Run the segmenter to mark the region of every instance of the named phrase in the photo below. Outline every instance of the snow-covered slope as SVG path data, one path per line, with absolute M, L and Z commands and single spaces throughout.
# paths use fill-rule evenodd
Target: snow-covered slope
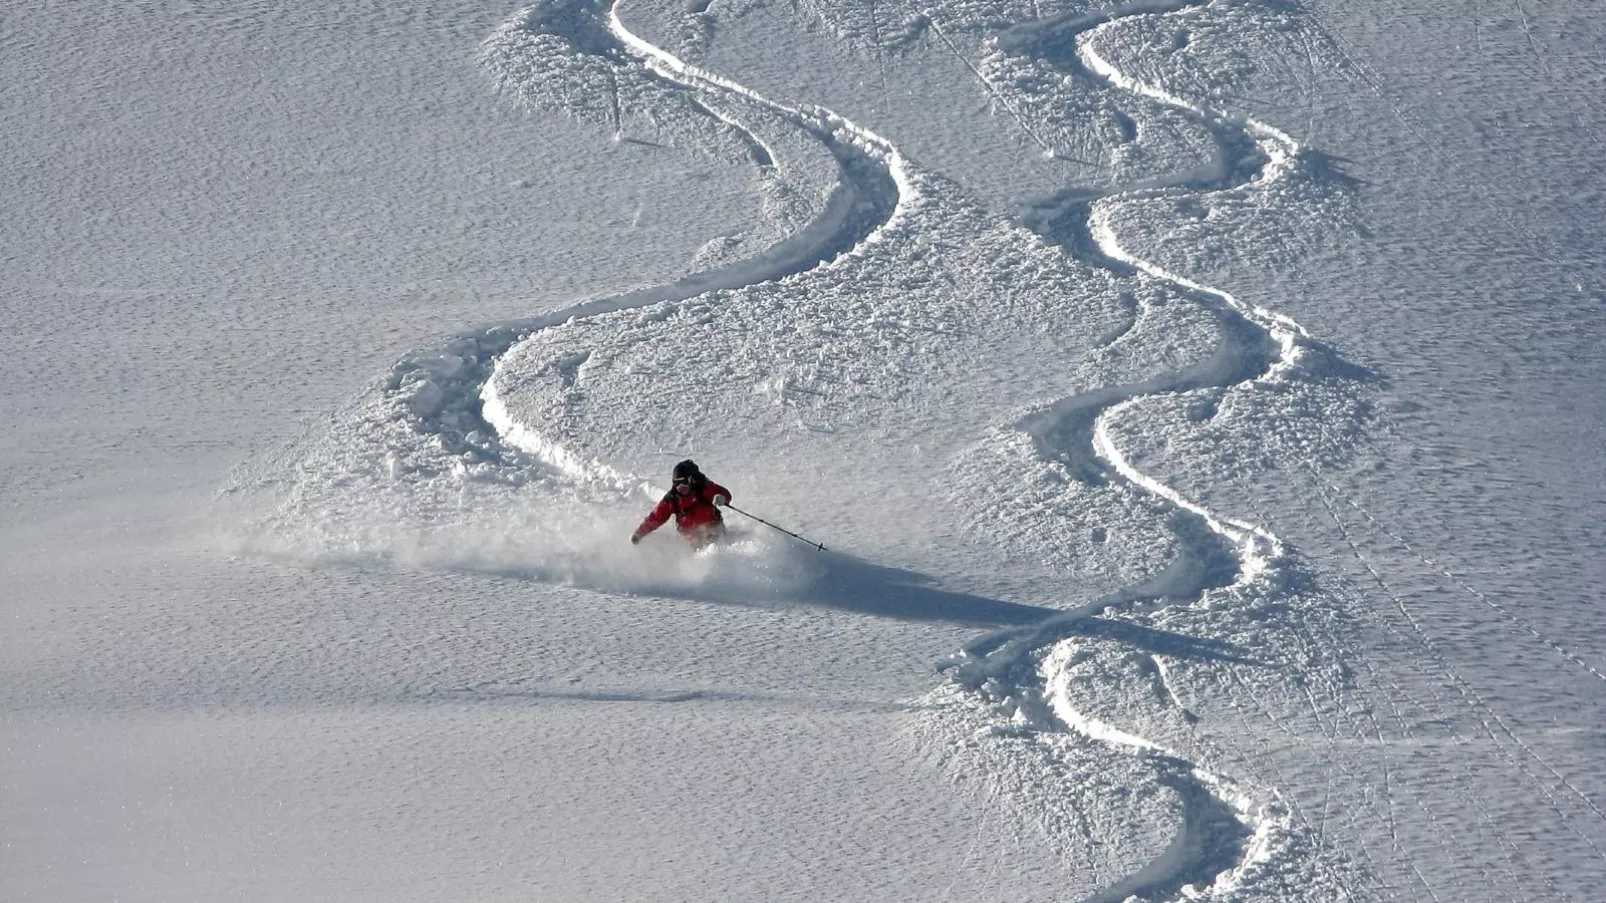
M 555 1 L 516 11 L 446 5 L 410 13 L 148 6 L 113 24 L 67 6 L 10 34 L 12 80 L 37 92 L 7 123 L 26 222 L 8 224 L 9 385 L 47 388 L 8 398 L 13 624 L 6 649 L 3 891 L 22 900 L 121 897 L 702 899 L 1589 900 L 1606 858 L 1606 788 L 1594 770 L 1606 700 L 1598 614 L 1598 430 L 1600 243 L 1582 227 L 1602 127 L 1581 84 L 1600 77 L 1581 13 L 1444 9 L 1432 22 L 1312 4 L 952 2 L 932 7 Z M 733 489 L 736 505 L 828 547 L 821 551 L 735 513 L 732 545 L 690 556 L 669 536 L 623 541 L 684 456 Z M 65 367 L 46 351 L 74 330 L 90 345 L 134 350 Z M 189 513 L 217 485 L 213 517 Z

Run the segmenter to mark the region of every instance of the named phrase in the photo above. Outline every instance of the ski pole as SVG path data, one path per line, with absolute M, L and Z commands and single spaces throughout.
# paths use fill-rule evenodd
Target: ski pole
M 822 544 L 807 539 L 795 533 L 740 509 L 728 503 L 723 507 L 736 512 L 794 538 L 804 543 L 815 547 L 822 552 L 827 548 Z

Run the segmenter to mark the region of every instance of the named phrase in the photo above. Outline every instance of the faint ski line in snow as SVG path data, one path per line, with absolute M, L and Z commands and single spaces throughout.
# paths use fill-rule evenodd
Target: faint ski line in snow
M 962 873 L 975 854 L 985 830 L 988 816 L 992 811 L 997 798 L 998 790 L 994 782 L 988 781 L 982 807 L 982 815 L 966 849 L 959 861 L 959 868 L 953 870 L 952 877 L 938 900 L 945 901 L 951 899 L 955 887 Z
M 1541 72 L 1546 76 L 1547 80 L 1554 80 L 1553 74 L 1539 49 L 1533 34 L 1531 25 L 1524 4 L 1519 0 L 1513 0 L 1513 4 L 1519 16 L 1520 28 Z
M 1267 705 L 1253 685 L 1243 679 L 1237 668 L 1228 671 L 1232 683 L 1244 690 L 1255 709 L 1263 719 L 1269 722 L 1284 736 L 1288 738 L 1288 746 L 1299 748 L 1309 747 L 1309 739 L 1295 732 Z M 1265 758 L 1270 764 L 1278 786 L 1290 786 L 1294 784 L 1276 763 L 1275 758 L 1269 756 Z M 1372 854 L 1363 837 L 1358 837 L 1361 855 L 1374 869 L 1380 871 L 1377 860 Z M 1287 803 L 1295 816 L 1308 823 L 1312 820 L 1308 813 L 1292 799 Z M 1241 710 L 1237 698 L 1229 695 L 1229 704 L 1236 710 Z M 1408 858 L 1397 842 L 1393 845 L 1403 858 Z M 1390 897 L 1398 898 L 1392 889 L 1387 889 Z M 1432 888 L 1424 884 L 1424 889 L 1433 894 Z
M 1390 745 L 1382 724 L 1368 705 L 1365 713 L 1373 727 L 1379 746 L 1379 762 L 1384 778 L 1383 788 L 1386 800 L 1392 844 L 1403 860 L 1407 857 L 1399 841 L 1396 821 L 1393 814 L 1394 786 L 1389 769 Z M 1488 828 L 1482 833 L 1498 846 L 1503 845 L 1516 860 L 1527 862 L 1520 850 L 1501 828 L 1483 801 L 1456 782 L 1458 797 L 1479 813 L 1482 824 Z M 1429 808 L 1421 796 L 1405 781 L 1399 784 L 1437 832 L 1440 847 L 1454 858 L 1453 839 L 1441 823 L 1441 818 Z M 1441 718 L 1440 714 L 1418 701 L 1405 689 L 1382 675 L 1372 663 L 1370 655 L 1356 656 L 1360 664 L 1380 687 L 1391 688 L 1409 703 L 1430 717 Z M 1384 689 L 1382 693 L 1404 740 L 1412 740 L 1414 736 L 1396 698 Z M 1450 736 L 1459 749 L 1470 749 L 1472 743 L 1451 725 Z M 1521 884 L 1508 859 L 1503 871 L 1511 886 L 1520 888 Z M 1480 868 L 1492 888 L 1495 883 L 1480 863 Z
M 610 116 L 614 124 L 615 138 L 623 140 L 623 115 L 619 97 L 619 87 L 616 73 L 610 68 L 605 70 L 609 83 Z
M 884 97 L 888 89 L 886 63 L 883 53 L 878 52 L 882 49 L 882 39 L 880 21 L 875 0 L 868 0 L 868 13 L 870 20 L 872 46 L 878 51 L 875 55 L 880 81 L 880 90 Z
M 1344 64 L 1339 72 L 1363 85 L 1389 109 L 1405 131 L 1414 139 L 1425 155 L 1447 171 L 1461 171 L 1457 165 L 1441 148 L 1440 143 L 1429 138 L 1423 125 L 1388 93 L 1386 80 L 1367 62 L 1362 60 L 1334 31 L 1323 32 Z M 1508 219 L 1509 215 L 1504 208 L 1489 199 L 1490 191 L 1471 192 L 1471 197 L 1498 219 Z M 1521 231 L 1537 244 L 1554 244 L 1551 240 L 1542 237 L 1531 227 L 1522 224 Z M 1465 174 L 1464 184 L 1488 187 L 1488 183 L 1474 174 Z M 1421 165 L 1417 156 L 1407 156 L 1413 166 L 1420 169 Z
M 1399 835 L 1399 825 L 1395 812 L 1393 787 L 1394 783 L 1386 743 L 1381 726 L 1372 715 L 1372 725 L 1379 744 L 1378 764 L 1382 779 L 1382 789 L 1384 800 L 1382 807 L 1391 843 L 1396 850 L 1402 850 Z M 1376 805 L 1371 808 L 1376 811 Z
M 1508 851 L 1502 870 L 1509 888 L 1521 889 L 1523 885 L 1512 865 L 1514 861 L 1532 869 L 1531 864 L 1481 798 L 1459 786 L 1457 781 L 1457 796 L 1479 814 L 1482 835 Z M 1443 823 L 1443 818 L 1429 807 L 1421 795 L 1414 790 L 1409 783 L 1402 782 L 1399 786 L 1404 788 L 1417 808 L 1425 815 L 1438 836 L 1439 847 L 1454 861 L 1456 852 L 1464 838 L 1451 835 Z M 1450 731 L 1451 739 L 1459 749 L 1469 752 L 1477 751 L 1475 744 L 1452 727 Z M 1495 882 L 1480 860 L 1478 868 L 1491 888 L 1495 886 Z M 1553 878 L 1541 870 L 1542 879 L 1554 894 L 1557 888 Z M 1413 704 L 1432 717 L 1441 717 L 1437 713 L 1412 700 Z M 1390 697 L 1390 705 L 1405 731 L 1404 723 L 1398 708 Z M 1392 810 L 1392 786 L 1386 779 L 1383 791 L 1390 796 L 1390 805 Z M 1385 764 L 1388 754 L 1386 744 L 1379 752 Z M 1516 901 L 1515 891 L 1509 889 L 1505 891 L 1511 901 Z M 1368 663 L 1367 670 L 1377 679 L 1377 672 Z M 1564 899 L 1574 899 L 1570 894 L 1565 894 Z M 1523 899 L 1532 899 L 1524 894 Z
M 1021 129 L 1040 149 L 1046 157 L 1057 158 L 1055 149 L 1039 135 L 1026 119 L 980 69 L 967 58 L 941 27 L 929 8 L 915 11 L 924 18 L 947 50 L 967 68 L 996 102 L 1005 109 Z M 1070 157 L 1065 158 L 1084 165 L 1095 166 L 1091 163 Z
M 1233 684 L 1243 689 L 1261 717 L 1272 724 L 1288 741 L 1288 746 L 1295 748 L 1309 748 L 1309 738 L 1292 730 L 1267 704 L 1253 685 L 1243 679 L 1235 667 L 1228 672 Z M 1374 871 L 1382 872 L 1381 864 L 1365 840 L 1364 833 L 1355 837 L 1361 855 Z M 1291 786 L 1294 782 L 1289 779 L 1276 764 L 1275 758 L 1267 756 L 1280 786 Z M 1411 858 L 1396 836 L 1391 837 L 1390 845 L 1400 861 L 1407 861 Z M 1360 803 L 1380 821 L 1388 821 L 1392 827 L 1393 819 L 1386 819 L 1379 814 L 1377 806 L 1363 796 Z M 1360 786 L 1360 776 L 1346 766 L 1341 766 L 1346 779 Z M 1290 799 L 1289 805 L 1295 814 L 1308 822 L 1313 819 Z M 1417 872 L 1418 881 L 1430 896 L 1436 896 L 1436 890 Z M 1455 852 L 1444 836 L 1440 837 L 1440 847 L 1448 853 Z M 1383 888 L 1390 898 L 1398 899 L 1398 893 L 1386 884 Z M 1240 708 L 1236 698 L 1229 696 L 1229 702 L 1235 710 Z M 1437 818 L 1429 812 L 1429 821 L 1438 827 Z M 1342 761 L 1341 757 L 1334 755 L 1333 761 Z
M 1494 838 L 1497 845 L 1504 845 L 1519 862 L 1526 866 L 1531 866 L 1527 858 L 1509 837 L 1497 819 L 1480 798 L 1462 789 L 1459 794 L 1460 798 L 1478 811 L 1487 827 L 1486 836 Z M 1391 682 L 1391 686 L 1408 702 L 1431 720 L 1446 723 L 1449 739 L 1459 748 L 1471 752 L 1479 751 L 1477 741 L 1462 734 L 1449 719 L 1448 713 L 1417 699 L 1402 687 Z M 1440 847 L 1448 852 L 1453 852 L 1453 844 L 1460 839 L 1448 835 L 1440 817 L 1426 806 L 1421 797 L 1413 792 L 1413 799 L 1428 818 L 1429 822 L 1440 836 Z M 1489 733 L 1492 748 L 1503 756 L 1506 762 L 1533 781 L 1534 776 L 1521 766 L 1493 734 Z M 1388 697 L 1404 738 L 1413 739 L 1406 719 L 1393 702 L 1392 697 Z M 1384 628 L 1396 639 L 1403 643 L 1412 642 L 1388 621 L 1382 621 Z M 1436 692 L 1432 692 L 1436 704 L 1442 708 L 1454 705 Z M 1440 669 L 1447 681 L 1453 684 L 1458 678 L 1445 667 Z M 1515 873 L 1508 867 L 1506 872 L 1514 886 L 1522 886 Z M 1363 665 L 1380 681 L 1381 677 L 1363 656 Z M 1556 882 L 1546 874 L 1543 880 L 1553 890 Z M 1401 601 L 1383 584 L 1385 592 L 1399 605 Z M 1489 731 L 1487 722 L 1479 718 L 1479 722 Z M 1558 804 L 1553 796 L 1548 796 L 1553 805 Z M 1339 531 L 1348 538 L 1342 525 Z M 1547 792 L 1541 787 L 1541 793 Z
M 1148 655 L 1147 660 L 1153 664 L 1160 684 L 1167 697 L 1188 719 L 1198 718 L 1188 706 L 1184 704 L 1176 692 L 1167 672 L 1161 655 Z
M 1325 790 L 1322 797 L 1322 805 L 1316 828 L 1318 848 L 1325 848 L 1327 844 L 1326 825 L 1332 802 L 1333 792 L 1333 775 L 1335 768 L 1336 757 L 1328 757 L 1324 767 L 1325 776 Z M 1429 892 L 1433 894 L 1430 887 Z
M 1606 683 L 1606 675 L 1574 653 L 1567 650 L 1556 641 L 1542 634 L 1531 624 L 1492 600 L 1485 594 L 1464 582 L 1450 569 L 1415 549 L 1410 542 L 1381 523 L 1367 510 L 1348 497 L 1340 499 L 1367 519 L 1371 524 L 1424 564 L 1446 577 L 1454 584 L 1553 650 L 1563 658 L 1579 666 L 1600 680 Z M 1342 495 L 1342 490 L 1327 480 L 1311 462 L 1306 461 L 1305 465 L 1317 480 L 1321 481 L 1336 494 Z
M 1387 582 L 1362 552 L 1324 493 L 1319 493 L 1328 512 L 1353 553 L 1379 586 L 1393 601 L 1435 664 L 1478 718 L 1491 742 L 1506 754 L 1507 761 L 1520 772 L 1544 795 L 1559 818 L 1605 862 L 1606 852 L 1590 836 L 1572 824 L 1572 818 L 1542 780 L 1511 754 L 1496 734 L 1491 722 L 1516 746 L 1555 778 L 1559 786 L 1566 788 L 1602 820 L 1606 822 L 1606 813 L 1585 794 L 1569 781 L 1519 737 L 1477 691 L 1445 662 L 1429 635 L 1410 611 L 1404 600 Z
M 1534 35 L 1533 28 L 1522 0 L 1512 0 L 1519 16 L 1521 30 L 1540 70 L 1567 108 L 1580 128 L 1598 145 L 1603 144 L 1602 140 L 1595 130 L 1589 126 L 1574 102 L 1572 94 L 1557 77 Z
M 1461 799 L 1477 811 L 1487 829 L 1484 836 L 1493 838 L 1496 845 L 1505 847 L 1512 856 L 1504 870 L 1512 886 L 1520 888 L 1522 884 L 1509 863 L 1515 862 L 1532 871 L 1538 871 L 1547 888 L 1553 893 L 1559 891 L 1555 881 L 1549 874 L 1535 868 L 1521 849 L 1500 826 L 1498 820 L 1479 797 L 1462 789 L 1457 793 Z M 1322 478 L 1314 463 L 1307 459 L 1304 463 L 1315 479 L 1315 488 L 1324 508 L 1357 558 L 1401 610 L 1407 621 L 1416 629 L 1420 643 L 1425 636 L 1408 612 L 1404 611 L 1403 601 L 1382 581 L 1380 576 L 1361 553 L 1351 537 L 1347 524 L 1338 517 L 1333 502 L 1323 489 L 1323 482 L 1337 494 L 1342 495 L 1341 489 Z M 1396 683 L 1384 680 L 1364 655 L 1359 661 L 1381 683 L 1387 683 L 1409 703 L 1431 719 L 1446 722 L 1451 739 L 1458 748 L 1471 752 L 1478 750 L 1475 741 L 1463 735 L 1447 718 L 1445 713 L 1416 699 L 1408 690 Z M 1441 836 L 1441 846 L 1449 850 L 1442 836 L 1445 831 L 1437 815 L 1431 812 L 1421 798 L 1413 792 L 1413 799 Z M 1403 736 L 1409 739 L 1413 737 L 1408 723 L 1392 696 L 1385 693 Z M 1380 530 L 1410 550 L 1409 543 L 1391 533 L 1354 502 L 1346 499 L 1349 504 L 1365 516 Z M 1494 747 L 1505 755 L 1506 761 L 1532 779 L 1532 775 L 1516 762 L 1491 733 Z M 1380 622 L 1390 635 L 1403 643 L 1411 642 L 1387 620 L 1380 618 Z M 1459 679 L 1441 659 L 1442 670 L 1453 685 Z M 1441 706 L 1448 704 L 1444 697 L 1430 689 L 1436 703 Z M 1549 796 L 1553 806 L 1558 802 Z M 1569 894 L 1563 894 L 1568 899 L 1575 899 Z
M 1346 65 L 1340 68 L 1340 72 L 1354 71 L 1355 78 L 1359 81 L 1390 109 L 1405 131 L 1415 138 L 1418 144 L 1442 166 L 1451 166 L 1450 162 L 1437 143 L 1429 140 L 1420 124 L 1397 103 L 1384 89 L 1385 81 L 1370 65 L 1356 56 L 1335 32 L 1328 30 L 1327 35 L 1339 56 Z
M 1384 777 L 1384 790 L 1387 795 L 1390 789 L 1386 747 L 1381 744 L 1382 735 L 1373 713 L 1369 709 L 1366 713 L 1377 732 L 1379 767 Z M 1361 722 L 1351 722 L 1351 734 L 1362 747 L 1372 746 L 1372 741 Z M 1386 820 L 1392 835 L 1397 835 L 1397 824 L 1393 812 L 1392 799 L 1388 799 L 1384 805 Z M 1495 882 L 1486 865 L 1480 860 L 1475 866 L 1486 885 L 1492 887 Z M 1463 899 L 1467 898 L 1466 875 L 1457 872 L 1453 888 L 1460 892 Z M 1436 828 L 1439 828 L 1439 817 L 1429 809 L 1416 797 L 1419 806 Z M 1439 841 L 1441 849 L 1450 855 L 1455 852 L 1441 828 Z M 1336 741 L 1341 735 L 1338 730 L 1338 722 L 1335 717 L 1334 724 L 1335 729 L 1332 745 L 1336 746 Z M 1378 807 L 1368 801 L 1366 805 L 1370 813 L 1378 814 Z M 1430 894 L 1438 895 L 1429 887 Z
M 1548 761 L 1523 740 L 1471 685 L 1453 671 L 1448 671 L 1461 694 L 1466 698 L 1470 693 L 1470 700 L 1487 715 L 1506 737 L 1556 780 L 1559 786 L 1566 788 L 1602 821 L 1606 821 L 1606 813 L 1592 799 L 1552 766 Z M 1518 763 L 1513 762 L 1543 791 L 1564 820 L 1570 820 L 1561 808 L 1560 803 L 1544 786 L 1542 781 Z M 1606 862 L 1606 850 L 1602 850 L 1591 838 L 1574 828 L 1575 832 Z M 1438 657 L 1438 652 L 1415 619 L 1411 617 L 1410 622 L 1422 634 L 1424 644 Z M 1498 742 L 1488 721 L 1483 721 L 1484 725 L 1492 740 Z M 1405 609 L 1403 598 L 1389 590 L 1401 608 Z
M 1306 702 L 1312 707 L 1313 718 L 1331 750 L 1348 739 L 1340 730 L 1339 714 L 1354 714 L 1343 709 L 1338 694 L 1332 691 L 1332 685 L 1328 684 L 1328 697 L 1335 705 L 1331 731 L 1323 720 L 1313 694 L 1304 686 Z M 1380 807 L 1363 795 L 1360 802 L 1378 823 L 1386 823 L 1390 829 L 1392 846 L 1400 862 L 1411 862 L 1411 857 L 1401 844 L 1398 836 L 1392 796 Z M 1413 790 L 1411 796 L 1437 833 L 1439 847 L 1453 859 L 1456 852 L 1456 838 L 1451 837 L 1441 823 L 1439 816 L 1427 807 L 1420 795 Z M 1389 787 L 1388 747 L 1381 727 L 1378 723 L 1370 705 L 1364 705 L 1362 710 L 1376 731 L 1380 768 L 1384 774 L 1385 790 Z M 1332 656 L 1333 651 L 1320 647 L 1320 639 L 1301 627 L 1294 635 L 1300 640 L 1300 651 L 1310 659 Z M 1372 745 L 1361 722 L 1351 720 L 1350 735 L 1362 746 Z M 1339 769 L 1351 786 L 1367 786 L 1362 776 L 1349 766 L 1340 764 Z M 1430 896 L 1438 897 L 1437 891 L 1412 864 L 1411 868 Z M 1278 727 L 1301 745 L 1309 745 L 1289 731 L 1279 720 Z M 1365 847 L 1364 839 L 1357 838 L 1368 861 L 1375 865 L 1376 861 Z M 1360 656 L 1362 666 L 1375 674 L 1366 656 Z M 1346 760 L 1335 752 L 1331 761 L 1341 763 Z M 1488 872 L 1480 863 L 1479 870 L 1493 884 Z M 1240 685 L 1248 686 L 1235 673 L 1234 677 Z M 1251 690 L 1251 694 L 1264 711 L 1264 706 Z M 1399 713 L 1391 697 L 1390 705 Z M 1343 658 L 1341 654 L 1333 657 Z
M 1414 860 L 1408 862 L 1411 870 L 1426 889 L 1430 895 L 1436 902 L 1442 899 L 1427 880 Z
M 782 114 L 805 127 L 811 125 L 816 133 L 833 131 L 832 125 L 846 130 L 861 142 L 861 149 L 881 156 L 899 189 L 900 198 L 915 194 L 903 156 L 889 140 L 822 107 L 791 107 L 772 101 L 736 82 L 687 63 L 636 35 L 625 26 L 619 16 L 619 0 L 608 6 L 608 28 L 627 48 L 640 56 L 648 66 L 665 78 L 683 82 L 694 88 L 700 85 L 730 93 Z M 905 206 L 901 202 L 894 207 L 892 215 L 864 240 L 875 241 L 877 234 L 888 229 L 901 218 Z
M 1568 651 L 1557 642 L 1543 635 L 1527 621 L 1519 617 L 1492 600 L 1485 594 L 1462 581 L 1456 574 L 1424 556 L 1419 556 L 1420 560 L 1431 567 L 1439 568 L 1442 574 L 1459 587 L 1472 595 L 1485 605 L 1502 615 L 1512 623 L 1525 630 L 1534 637 L 1550 647 L 1562 657 L 1578 665 L 1605 683 L 1606 675 L 1589 664 L 1576 654 Z M 1402 541 L 1402 545 L 1409 551 L 1416 551 Z M 1367 514 L 1368 519 L 1372 520 L 1371 515 Z
M 1478 54 L 1480 64 L 1483 60 L 1485 51 L 1484 48 L 1481 17 L 1481 3 L 1477 0 L 1472 0 L 1473 14 L 1472 18 L 1473 22 L 1475 40 L 1475 44 Z

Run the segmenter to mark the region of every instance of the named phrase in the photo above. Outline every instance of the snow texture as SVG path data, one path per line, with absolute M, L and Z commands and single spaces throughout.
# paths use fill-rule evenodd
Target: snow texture
M 948 0 L 939 5 L 548 0 L 518 11 L 440 0 L 420 6 L 144 3 L 112 16 L 65 3 L 0 25 L 0 155 L 17 199 L 0 241 L 6 478 L 0 487 L 7 625 L 0 648 L 0 899 L 773 899 L 1182 901 L 1592 901 L 1606 871 L 1606 697 L 1601 360 L 1606 258 L 1598 232 L 1603 27 L 1578 3 L 1418 7 L 1311 2 Z M 667 529 L 633 547 L 629 533 L 687 456 L 734 492 L 730 543 L 692 553 Z

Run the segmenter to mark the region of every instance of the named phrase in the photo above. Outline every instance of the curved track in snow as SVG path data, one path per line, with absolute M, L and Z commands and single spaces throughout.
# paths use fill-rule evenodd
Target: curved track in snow
M 1124 18 L 1175 14 L 1208 5 L 1201 2 L 1138 3 L 1112 12 L 1020 24 L 1009 30 L 1009 44 L 1030 48 L 1066 42 L 1077 48 L 1067 72 L 1100 81 L 1110 89 L 1158 103 L 1195 121 L 1213 137 L 1223 156 L 1209 177 L 1191 172 L 1097 192 L 1069 191 L 1027 210 L 1026 224 L 1082 261 L 1125 275 L 1153 278 L 1209 312 L 1219 332 L 1218 348 L 1205 360 L 1129 384 L 1105 387 L 1059 400 L 1017 423 L 1045 459 L 1058 462 L 1071 478 L 1087 483 L 1118 480 L 1162 501 L 1170 509 L 1180 556 L 1159 575 L 1037 624 L 978 637 L 949 665 L 961 683 L 1010 700 L 1015 711 L 1049 711 L 1069 730 L 1154 762 L 1158 778 L 1183 800 L 1182 822 L 1174 842 L 1146 867 L 1092 896 L 1089 903 L 1111 903 L 1133 897 L 1148 899 L 1234 895 L 1254 871 L 1292 843 L 1293 823 L 1271 787 L 1251 788 L 1204 769 L 1176 751 L 1083 714 L 1072 699 L 1055 688 L 1052 674 L 1065 664 L 1059 641 L 1089 632 L 1088 621 L 1099 612 L 1145 603 L 1190 602 L 1213 590 L 1242 590 L 1258 582 L 1271 587 L 1283 579 L 1284 544 L 1262 526 L 1208 509 L 1137 467 L 1112 436 L 1111 425 L 1148 398 L 1204 390 L 1227 392 L 1241 385 L 1285 382 L 1304 354 L 1329 354 L 1292 319 L 1170 270 L 1125 249 L 1113 219 L 1114 205 L 1131 198 L 1268 186 L 1289 176 L 1303 149 L 1290 135 L 1257 120 L 1202 106 L 1127 74 L 1099 52 L 1100 34 Z
M 1126 16 L 1174 12 L 1197 4 L 1149 5 L 1095 18 L 1045 23 L 1033 39 L 1074 41 L 1080 67 L 1115 91 L 1152 100 L 1194 117 L 1226 148 L 1248 146 L 1243 158 L 1222 166 L 1218 183 L 1200 186 L 1194 176 L 1107 192 L 1063 197 L 1043 217 L 1041 231 L 1075 233 L 1072 256 L 1121 278 L 1153 280 L 1209 311 L 1220 337 L 1216 353 L 1197 364 L 1130 383 L 1067 397 L 1017 424 L 1045 459 L 1061 462 L 1074 479 L 1119 481 L 1166 503 L 1182 553 L 1163 573 L 1082 608 L 1023 628 L 989 634 L 969 643 L 953 669 L 961 684 L 1012 698 L 1050 730 L 1066 730 L 1106 748 L 1109 755 L 1142 759 L 1149 781 L 1173 794 L 1182 817 L 1176 835 L 1147 865 L 1110 881 L 1092 901 L 1173 898 L 1204 888 L 1223 895 L 1252 886 L 1258 868 L 1290 849 L 1292 825 L 1273 788 L 1252 788 L 1210 770 L 1167 746 L 1085 715 L 1044 677 L 1065 637 L 1124 630 L 1120 623 L 1092 618 L 1100 610 L 1151 601 L 1195 599 L 1208 591 L 1273 580 L 1283 550 L 1276 537 L 1256 525 L 1211 511 L 1137 468 L 1112 437 L 1111 424 L 1145 398 L 1284 379 L 1302 355 L 1319 348 L 1289 319 L 1165 269 L 1123 249 L 1111 217 L 1113 203 L 1151 191 L 1225 189 L 1282 178 L 1300 154 L 1297 142 L 1267 125 L 1202 108 L 1127 77 L 1097 52 L 1099 30 Z M 779 104 L 727 79 L 688 64 L 630 32 L 609 0 L 543 3 L 516 16 L 486 45 L 508 69 L 497 74 L 505 88 L 522 89 L 518 48 L 498 44 L 538 36 L 582 65 L 607 73 L 610 82 L 643 76 L 731 135 L 760 172 L 778 166 L 772 144 L 750 119 L 767 119 L 812 137 L 835 160 L 836 184 L 812 220 L 750 257 L 661 285 L 576 304 L 553 313 L 470 331 L 397 362 L 355 432 L 381 450 L 367 456 L 390 474 L 466 471 L 482 479 L 518 482 L 544 470 L 567 480 L 629 484 L 622 474 L 542 433 L 542 424 L 517 417 L 497 390 L 500 365 L 522 342 L 573 321 L 782 280 L 826 266 L 884 235 L 922 189 L 899 151 L 888 140 L 823 108 Z M 1199 657 L 1242 662 L 1228 645 L 1198 641 Z M 572 380 L 587 353 L 565 348 L 557 369 Z M 602 106 L 617 128 L 622 119 L 617 88 Z
M 509 416 L 494 387 L 497 362 L 510 348 L 544 328 L 592 316 L 687 299 L 713 291 L 748 286 L 800 274 L 848 253 L 894 221 L 909 190 L 902 157 L 887 140 L 821 107 L 785 107 L 731 81 L 689 65 L 633 34 L 618 17 L 618 3 L 583 1 L 550 3 L 527 9 L 486 42 L 489 47 L 510 33 L 531 32 L 557 39 L 573 54 L 615 66 L 638 67 L 671 89 L 689 92 L 693 109 L 739 132 L 761 170 L 775 166 L 774 155 L 759 135 L 741 123 L 743 109 L 777 117 L 817 140 L 835 160 L 838 180 L 822 210 L 810 222 L 752 256 L 721 267 L 695 272 L 670 283 L 576 304 L 548 314 L 467 332 L 438 347 L 421 349 L 395 364 L 384 388 L 422 435 L 436 437 L 441 447 L 452 456 L 499 465 L 516 464 L 519 453 L 531 454 L 548 467 L 566 470 L 574 463 L 545 437 Z M 517 89 L 516 77 L 500 72 L 499 77 Z

